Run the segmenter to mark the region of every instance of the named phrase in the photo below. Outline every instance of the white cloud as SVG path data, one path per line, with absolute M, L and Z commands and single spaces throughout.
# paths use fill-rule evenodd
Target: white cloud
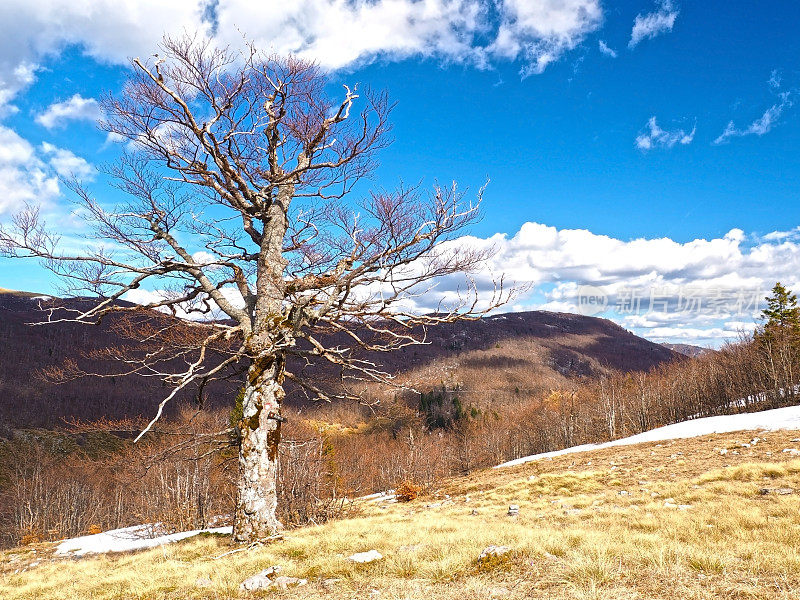
M 76 155 L 67 149 L 59 148 L 49 143 L 44 142 L 41 147 L 42 152 L 49 164 L 58 175 L 68 179 L 73 177 L 86 180 L 93 179 L 95 172 L 95 168 L 84 159 Z
M 780 71 L 777 69 L 772 69 L 768 83 L 769 87 L 776 90 L 781 87 L 782 79 Z
M 90 2 L 76 2 L 72 0 L 4 0 L 0 5 L 0 100 L 0 106 L 7 104 L 22 90 L 32 83 L 37 67 L 45 58 L 59 54 L 66 47 L 72 45 L 80 46 L 86 55 L 102 62 L 123 63 L 130 55 L 151 54 L 165 31 L 180 32 L 185 29 L 192 31 L 201 28 L 202 2 L 198 0 L 173 0 L 169 2 L 158 0 L 94 0 Z
M 632 30 L 628 47 L 633 48 L 644 40 L 672 30 L 676 19 L 679 13 L 670 0 L 661 0 L 656 11 L 646 14 L 640 14 L 636 16 Z
M 383 58 L 398 61 L 412 56 L 484 65 L 493 60 L 524 60 L 524 73 L 540 72 L 550 63 L 583 41 L 586 35 L 600 26 L 602 18 L 601 0 L 379 0 L 363 1 L 327 0 L 296 0 L 292 2 L 253 2 L 249 0 L 231 0 L 215 3 L 204 0 L 96 0 L 87 3 L 68 0 L 7 0 L 0 5 L 0 105 L 7 105 L 19 91 L 30 85 L 40 64 L 69 46 L 78 46 L 86 56 L 105 63 L 123 64 L 129 56 L 146 56 L 154 53 L 163 34 L 200 31 L 202 35 L 214 35 L 219 42 L 241 45 L 241 31 L 259 45 L 283 53 L 292 52 L 317 61 L 325 68 L 336 69 Z
M 101 115 L 99 104 L 94 98 L 84 98 L 79 94 L 75 94 L 68 100 L 52 104 L 41 114 L 36 117 L 35 121 L 48 129 L 65 125 L 65 121 L 76 120 L 84 120 L 94 122 L 98 120 Z
M 176 316 L 186 319 L 204 321 L 212 319 L 223 319 L 227 317 L 213 301 L 208 305 L 196 302 L 175 304 Z M 178 292 L 171 290 L 149 290 L 138 288 L 128 291 L 123 295 L 123 299 L 137 304 L 148 305 L 157 303 L 169 299 L 176 299 L 183 296 L 183 292 Z M 238 308 L 243 308 L 245 304 L 243 297 L 235 287 L 227 286 L 220 288 L 220 292 L 230 303 Z M 159 310 L 165 313 L 171 313 L 170 308 L 160 306 Z M 212 312 L 203 312 L 210 308 Z
M 512 59 L 523 58 L 526 63 L 522 70 L 524 75 L 537 74 L 543 72 L 550 63 L 556 60 L 565 52 L 574 48 L 581 43 L 587 34 L 597 29 L 602 22 L 603 15 L 599 0 L 545 0 L 538 2 L 531 2 L 527 0 L 506 0 L 498 5 L 502 20 L 494 41 L 488 49 L 490 53 Z
M 350 2 L 323 0 L 298 0 L 281 3 L 262 3 L 245 0 L 229 0 L 217 8 L 217 37 L 236 46 L 241 43 L 241 30 L 262 47 L 271 48 L 280 53 L 293 53 L 318 61 L 323 67 L 333 69 L 378 58 L 401 59 L 411 56 L 437 56 L 460 60 L 468 59 L 474 52 L 472 46 L 474 34 L 483 27 L 487 4 L 472 0 L 378 0 L 374 2 Z
M 25 203 L 46 204 L 59 195 L 58 180 L 43 161 L 37 155 L 32 145 L 11 129 L 0 125 L 0 214 L 13 212 L 21 208 Z
M 348 2 L 324 0 L 298 0 L 278 6 L 241 0 L 231 0 L 217 7 L 217 32 L 218 38 L 236 44 L 240 39 L 239 29 L 245 30 L 259 45 L 270 47 L 281 53 L 292 52 L 318 61 L 323 67 L 334 69 L 382 58 L 396 60 L 415 56 L 470 63 L 481 66 L 498 59 L 524 61 L 523 74 L 540 73 L 546 66 L 577 45 L 602 23 L 602 11 L 599 0 L 499 0 L 495 3 L 484 0 L 378 0 L 371 2 Z
M 46 142 L 37 149 L 13 130 L 0 124 L 0 215 L 9 214 L 19 211 L 26 203 L 41 206 L 49 210 L 54 209 L 54 201 L 60 196 L 59 176 L 69 178 L 73 176 L 84 179 L 92 179 L 95 170 L 87 161 L 68 150 L 60 148 Z
M 763 306 L 763 299 L 777 280 L 800 292 L 800 238 L 796 232 L 774 232 L 765 236 L 747 235 L 740 229 L 733 229 L 722 237 L 681 242 L 666 238 L 624 240 L 579 229 L 558 229 L 538 223 L 527 223 L 512 237 L 499 233 L 489 238 L 463 237 L 452 243 L 457 247 L 493 248 L 487 270 L 475 277 L 479 288 L 488 295 L 492 288 L 492 274 L 505 274 L 507 283 L 533 286 L 532 293 L 516 301 L 515 310 L 539 309 L 579 312 L 586 307 L 579 302 L 579 294 L 588 289 L 599 289 L 607 301 L 607 309 L 598 313 L 646 337 L 662 341 L 675 340 L 718 344 L 727 339 L 735 339 L 740 329 L 752 329 Z M 452 298 L 461 279 L 453 278 L 442 282 L 417 309 L 430 309 L 441 299 Z
M 658 126 L 655 115 L 649 119 L 645 129 L 636 137 L 635 142 L 636 147 L 643 151 L 645 151 L 655 148 L 671 148 L 677 144 L 686 145 L 690 144 L 693 140 L 696 132 L 696 126 L 693 127 L 691 131 L 687 132 L 683 129 L 678 129 L 671 131 L 667 131 Z
M 615 58 L 617 57 L 617 52 L 608 46 L 605 41 L 599 39 L 599 49 L 602 54 Z
M 722 144 L 732 137 L 741 137 L 749 135 L 754 135 L 761 136 L 772 130 L 785 109 L 793 105 L 788 92 L 781 93 L 781 101 L 767 109 L 762 116 L 754 121 L 746 129 L 738 129 L 735 125 L 733 121 L 730 121 L 723 132 L 714 140 L 714 144 Z

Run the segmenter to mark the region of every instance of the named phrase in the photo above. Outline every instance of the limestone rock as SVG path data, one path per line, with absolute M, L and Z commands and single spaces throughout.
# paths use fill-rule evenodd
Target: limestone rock
M 369 563 L 383 559 L 383 557 L 378 551 L 374 549 L 366 552 L 357 553 L 352 555 L 347 559 L 353 562 L 362 564 Z
M 248 578 L 240 585 L 240 589 L 244 591 L 250 591 L 268 589 L 272 584 L 280 570 L 280 566 L 272 566 Z

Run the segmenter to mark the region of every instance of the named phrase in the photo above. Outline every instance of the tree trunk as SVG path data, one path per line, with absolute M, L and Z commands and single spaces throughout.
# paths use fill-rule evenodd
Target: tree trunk
M 234 542 L 247 543 L 271 536 L 283 527 L 276 516 L 277 496 L 278 453 L 281 423 L 280 409 L 283 398 L 282 377 L 283 366 L 280 358 L 270 358 L 255 361 L 249 370 L 243 402 L 243 417 L 240 424 L 241 434 L 236 510 L 234 521 Z

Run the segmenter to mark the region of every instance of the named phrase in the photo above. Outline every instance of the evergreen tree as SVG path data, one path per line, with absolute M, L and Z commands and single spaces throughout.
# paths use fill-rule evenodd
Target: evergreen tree
M 762 317 L 766 320 L 765 329 L 770 330 L 778 328 L 795 333 L 800 332 L 800 307 L 797 306 L 797 296 L 789 290 L 778 281 L 773 288 L 770 296 L 766 297 L 767 307 L 762 312 Z

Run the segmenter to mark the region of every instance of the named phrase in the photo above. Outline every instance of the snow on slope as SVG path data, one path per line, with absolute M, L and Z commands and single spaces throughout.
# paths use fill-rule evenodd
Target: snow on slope
M 498 465 L 494 468 L 514 466 L 541 459 L 575 453 L 646 442 L 661 441 L 702 436 L 717 433 L 752 430 L 800 430 L 800 405 L 758 412 L 700 418 L 670 425 L 644 432 L 633 436 L 599 444 L 587 444 L 520 458 Z
M 63 555 L 82 556 L 87 554 L 130 551 L 151 548 L 185 539 L 203 533 L 215 533 L 228 534 L 232 533 L 232 527 L 223 527 L 200 530 L 194 530 L 153 537 L 153 525 L 137 525 L 135 526 L 64 540 L 56 547 L 55 555 Z

